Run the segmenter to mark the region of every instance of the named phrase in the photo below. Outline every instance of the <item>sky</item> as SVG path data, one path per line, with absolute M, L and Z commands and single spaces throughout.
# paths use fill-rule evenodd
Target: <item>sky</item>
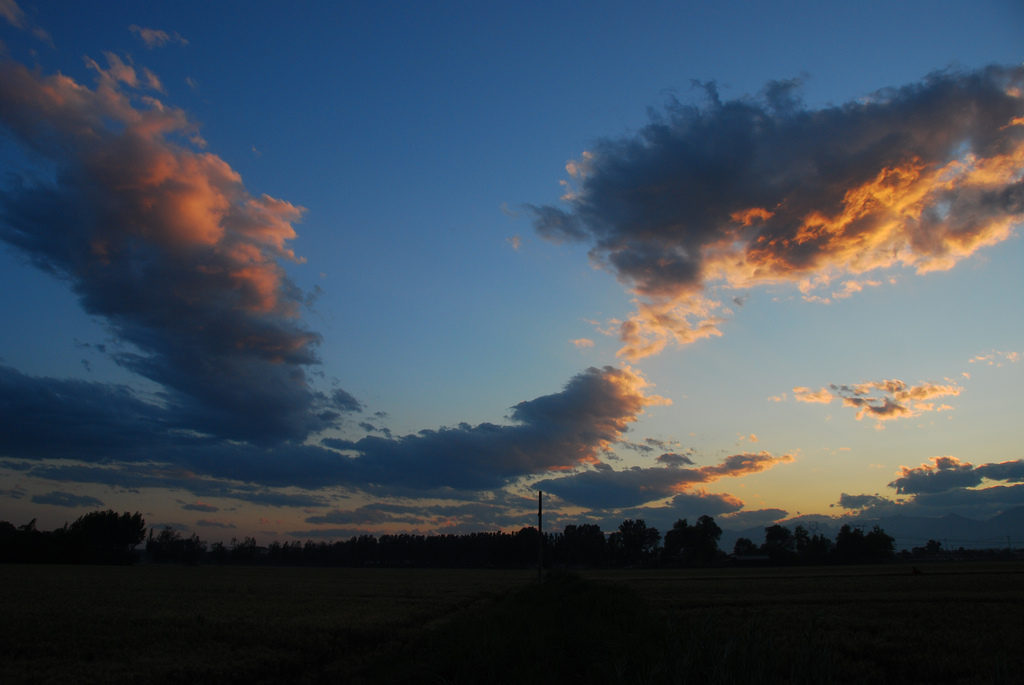
M 1017 2 L 423 3 L 165 3 L 0 1 L 0 519 L 50 530 L 95 509 L 141 512 L 152 527 L 171 526 L 212 541 L 254 536 L 258 543 L 396 532 L 458 533 L 534 526 L 538 489 L 545 493 L 545 529 L 595 522 L 610 531 L 628 517 L 667 530 L 676 519 L 712 515 L 723 529 L 889 515 L 989 517 L 1024 504 L 1024 271 L 1024 7 Z

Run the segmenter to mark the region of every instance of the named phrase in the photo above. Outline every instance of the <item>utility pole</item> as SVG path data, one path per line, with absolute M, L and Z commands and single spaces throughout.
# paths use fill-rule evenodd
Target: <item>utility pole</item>
M 542 519 L 542 491 L 538 491 L 538 582 L 542 582 L 543 578 L 543 542 Z

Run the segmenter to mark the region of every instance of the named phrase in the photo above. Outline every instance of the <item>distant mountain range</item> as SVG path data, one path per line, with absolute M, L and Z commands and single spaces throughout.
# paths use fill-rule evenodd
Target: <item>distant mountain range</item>
M 1009 544 L 1015 549 L 1024 547 L 1024 505 L 1002 513 L 987 520 L 976 520 L 953 514 L 940 517 L 923 517 L 899 515 L 874 518 L 863 518 L 835 519 L 825 516 L 818 519 L 807 515 L 780 523 L 793 531 L 797 525 L 802 525 L 812 533 L 816 532 L 834 540 L 840 528 L 847 523 L 854 526 L 862 526 L 866 531 L 877 524 L 889 535 L 894 537 L 897 552 L 923 546 L 931 539 L 941 542 L 944 549 L 956 550 L 961 547 L 967 549 L 1006 548 Z M 731 552 L 736 540 L 742 536 L 760 545 L 764 540 L 765 525 L 741 530 L 724 530 L 719 546 L 724 551 Z

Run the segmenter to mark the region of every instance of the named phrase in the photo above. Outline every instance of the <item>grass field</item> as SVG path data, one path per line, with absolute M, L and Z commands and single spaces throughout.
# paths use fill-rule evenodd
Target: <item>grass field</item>
M 141 566 L 109 567 L 0 565 L 0 683 L 384 683 L 388 682 L 571 683 L 1010 683 L 1024 682 L 1024 565 L 1007 563 L 967 564 L 928 564 L 918 576 L 907 566 L 582 572 L 556 575 L 539 587 L 534 571 Z

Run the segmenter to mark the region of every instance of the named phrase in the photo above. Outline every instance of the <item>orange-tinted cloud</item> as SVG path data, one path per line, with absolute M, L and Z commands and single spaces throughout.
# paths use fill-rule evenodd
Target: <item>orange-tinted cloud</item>
M 621 324 L 622 358 L 636 359 L 660 352 L 668 343 L 683 345 L 719 332 L 721 304 L 706 295 L 709 286 L 744 288 L 780 283 L 804 283 L 805 300 L 826 302 L 847 297 L 876 280 L 855 278 L 877 268 L 908 267 L 919 273 L 947 269 L 981 249 L 1007 239 L 1024 214 L 1024 136 L 1023 67 L 990 67 L 972 72 L 940 72 L 904 88 L 881 91 L 856 102 L 820 110 L 804 109 L 795 93 L 799 82 L 770 83 L 761 97 L 722 102 L 711 83 L 704 108 L 671 104 L 660 118 L 633 137 L 601 140 L 579 163 L 570 165 L 571 191 L 563 197 L 569 208 L 532 207 L 536 231 L 548 240 L 589 242 L 591 259 L 614 274 L 637 297 L 635 314 Z M 829 296 L 814 291 L 838 279 L 843 285 Z
M 843 399 L 843 406 L 857 408 L 856 420 L 868 417 L 878 420 L 877 427 L 882 428 L 882 422 L 904 418 L 915 417 L 923 413 L 951 409 L 947 404 L 937 405 L 927 401 L 932 399 L 959 395 L 964 388 L 954 383 L 940 385 L 924 382 L 916 386 L 910 386 L 899 380 L 884 380 L 863 383 L 855 385 L 831 385 L 831 390 Z
M 290 280 L 281 264 L 298 260 L 289 246 L 304 209 L 281 199 L 249 194 L 239 175 L 221 158 L 204 150 L 205 143 L 185 113 L 145 93 L 160 81 L 114 54 L 106 54 L 107 67 L 87 59 L 97 78 L 93 89 L 60 74 L 49 76 L 9 61 L 0 62 L 0 128 L 47 165 L 47 173 L 13 172 L 0 193 L 0 238 L 42 268 L 68 280 L 88 314 L 104 318 L 113 333 L 136 349 L 116 354 L 118 363 L 163 385 L 177 425 L 223 437 L 263 440 L 298 438 L 335 423 L 340 412 L 360 407 L 353 397 L 318 393 L 308 386 L 304 367 L 317 363 L 315 349 L 321 337 L 298 320 L 304 296 Z
M 969 360 L 969 363 L 983 363 L 992 366 L 1002 367 L 1004 362 L 1015 363 L 1021 359 L 1021 354 L 1018 352 L 1006 352 L 993 350 L 988 353 L 979 355 Z
M 794 400 L 807 403 L 830 403 L 834 397 L 828 389 L 822 388 L 818 391 L 813 391 L 809 388 L 805 387 L 793 387 Z
M 696 470 L 705 478 L 705 482 L 711 482 L 724 477 L 738 477 L 761 472 L 777 464 L 793 462 L 794 458 L 790 453 L 776 456 L 766 451 L 755 453 L 743 453 L 730 456 L 726 458 L 718 465 L 702 467 Z

